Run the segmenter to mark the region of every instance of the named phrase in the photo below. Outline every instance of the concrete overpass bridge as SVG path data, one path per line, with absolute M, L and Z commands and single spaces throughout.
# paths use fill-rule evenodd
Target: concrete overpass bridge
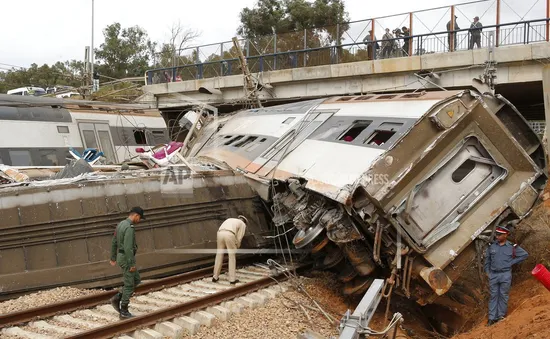
M 550 59 L 550 0 L 535 1 L 531 8 L 522 12 L 520 3 L 513 0 L 487 0 L 367 20 L 253 39 L 240 39 L 239 43 L 244 52 L 260 100 L 266 105 L 324 96 L 471 87 L 474 77 L 485 83 L 494 74 L 495 89 L 516 104 L 529 120 L 544 121 L 544 108 L 542 96 L 542 68 Z M 153 102 L 166 111 L 176 111 L 189 105 L 186 98 L 210 104 L 230 112 L 246 102 L 247 91 L 235 47 L 229 41 L 186 49 L 178 58 L 180 65 L 156 68 L 147 72 L 144 101 Z M 479 40 L 481 46 L 474 45 L 476 33 L 469 29 L 475 15 L 484 23 Z M 387 28 L 393 29 L 402 25 L 410 30 L 409 36 L 400 36 L 395 30 L 391 39 L 383 36 Z

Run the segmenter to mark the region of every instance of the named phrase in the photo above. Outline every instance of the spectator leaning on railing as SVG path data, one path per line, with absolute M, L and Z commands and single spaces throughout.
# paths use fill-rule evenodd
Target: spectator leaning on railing
M 369 61 L 371 58 L 372 60 L 376 59 L 376 52 L 380 47 L 377 41 L 376 36 L 374 36 L 374 42 L 373 40 L 371 36 L 372 36 L 372 30 L 370 30 L 368 36 L 367 34 L 363 40 L 363 41 L 367 47 L 367 52 Z

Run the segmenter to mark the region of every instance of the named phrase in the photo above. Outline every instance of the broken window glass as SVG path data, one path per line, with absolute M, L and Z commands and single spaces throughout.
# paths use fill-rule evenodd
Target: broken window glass
M 375 130 L 376 131 L 372 134 L 370 138 L 369 137 L 365 143 L 365 144 L 379 146 L 384 145 L 387 141 L 391 139 L 394 134 L 396 133 L 395 131 L 391 131 Z
M 368 127 L 369 127 L 372 122 L 373 121 L 355 121 L 351 128 L 348 129 L 344 134 L 340 136 L 339 140 L 350 142 L 352 141 Z
M 470 173 L 474 170 L 476 166 L 476 162 L 472 160 L 468 159 L 462 163 L 453 173 L 452 175 L 452 179 L 455 183 L 459 183 Z
M 41 159 L 40 160 L 40 165 L 47 166 L 58 166 L 58 161 L 55 149 L 41 149 L 39 151 Z
M 142 130 L 134 130 L 134 136 L 135 140 L 138 145 L 145 145 L 147 144 L 146 139 L 145 132 Z

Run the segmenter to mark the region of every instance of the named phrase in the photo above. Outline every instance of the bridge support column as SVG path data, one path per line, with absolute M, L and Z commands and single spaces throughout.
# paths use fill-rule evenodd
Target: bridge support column
M 544 66 L 542 75 L 543 83 L 544 104 L 545 110 L 545 130 L 543 140 L 544 145 L 546 149 L 546 153 L 548 157 L 548 151 L 550 147 L 548 140 L 548 136 L 550 135 L 550 65 L 546 65 L 548 66 Z

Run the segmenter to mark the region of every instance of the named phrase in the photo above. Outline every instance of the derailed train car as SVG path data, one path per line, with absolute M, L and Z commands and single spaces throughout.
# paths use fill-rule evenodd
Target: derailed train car
M 1 187 L 0 192 L 0 263 L 0 300 L 37 290 L 42 290 L 68 285 L 76 287 L 92 288 L 114 286 L 120 283 L 120 269 L 109 265 L 112 237 L 116 225 L 126 218 L 131 207 L 142 206 L 148 219 L 135 226 L 138 249 L 136 256 L 137 266 L 144 280 L 175 274 L 213 264 L 216 245 L 216 233 L 221 223 L 227 218 L 242 214 L 246 215 L 249 222 L 243 242 L 248 248 L 262 248 L 266 245 L 263 235 L 272 234 L 267 228 L 261 202 L 243 177 L 229 170 L 199 164 L 193 166 L 194 172 L 173 170 L 169 172 L 142 170 L 92 174 L 88 178 L 29 182 L 22 187 Z
M 546 180 L 546 159 L 541 141 L 514 106 L 501 97 L 466 90 L 338 97 L 243 111 L 205 127 L 188 155 L 226 163 L 244 174 L 263 199 L 272 204 L 273 221 L 277 227 L 291 226 L 297 229 L 292 242 L 296 248 L 306 249 L 319 258 L 324 267 L 338 270 L 347 294 L 363 294 L 375 277 L 392 277 L 391 281 L 399 280 L 402 291 L 423 305 L 446 293 L 478 254 L 474 241 L 491 232 L 497 222 L 521 220 L 531 211 Z
M 0 133 L 3 137 L 0 141 L 0 163 L 13 166 L 63 166 L 67 164 L 67 159 L 74 159 L 69 152 L 70 147 L 81 153 L 85 148 L 93 148 L 103 152 L 106 163 L 119 163 L 138 155 L 135 151 L 136 147 L 150 147 L 170 142 L 165 120 L 158 110 L 139 105 L 116 104 L 93 101 L 67 100 L 52 98 L 5 95 L 0 94 Z

